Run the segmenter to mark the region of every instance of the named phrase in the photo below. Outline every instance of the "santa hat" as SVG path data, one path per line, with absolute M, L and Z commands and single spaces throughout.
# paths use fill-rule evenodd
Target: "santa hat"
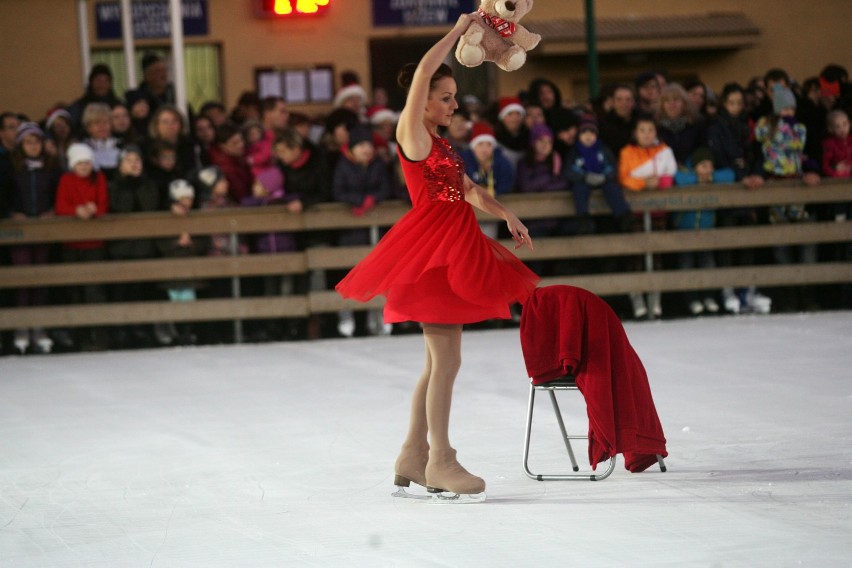
M 367 114 L 369 121 L 372 125 L 379 125 L 385 122 L 397 123 L 399 118 L 399 114 L 385 107 L 372 107 Z
M 473 125 L 471 132 L 470 146 L 471 148 L 483 142 L 489 142 L 493 145 L 496 145 L 497 141 L 494 135 L 494 131 L 491 126 L 486 123 L 478 122 Z
M 72 121 L 72 116 L 66 109 L 62 108 L 57 108 L 50 111 L 47 116 L 45 127 L 48 130 L 50 130 L 52 126 L 57 119 L 61 117 L 65 119 L 70 124 Z
M 91 147 L 86 144 L 80 143 L 75 143 L 70 145 L 67 151 L 68 168 L 72 168 L 77 164 L 85 161 L 94 162 L 94 153 Z
M 172 200 L 177 201 L 183 198 L 189 198 L 194 199 L 195 193 L 193 186 L 187 181 L 183 179 L 174 179 L 169 185 L 169 193 Z
M 498 104 L 499 109 L 498 114 L 498 119 L 503 120 L 505 116 L 512 112 L 519 112 L 522 116 L 526 116 L 526 111 L 518 97 L 500 97 Z
M 367 93 L 359 84 L 351 84 L 340 89 L 336 95 L 334 101 L 334 107 L 340 107 L 346 99 L 355 96 L 361 97 L 362 102 L 367 102 Z

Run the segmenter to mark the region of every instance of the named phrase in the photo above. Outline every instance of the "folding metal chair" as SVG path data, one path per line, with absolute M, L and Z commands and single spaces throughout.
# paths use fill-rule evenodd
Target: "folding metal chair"
M 538 474 L 531 471 L 529 464 L 530 443 L 536 391 L 547 391 L 549 395 L 566 449 L 574 472 L 579 472 L 579 467 L 572 448 L 571 440 L 588 440 L 588 435 L 572 435 L 567 432 L 556 396 L 555 391 L 579 391 L 574 375 L 567 375 L 549 382 L 537 385 L 531 381 L 525 437 L 523 464 L 524 470 L 527 476 L 538 481 L 561 480 L 580 480 L 597 481 L 605 479 L 614 471 L 616 460 L 614 455 L 609 461 L 606 468 L 602 473 Z M 662 456 L 656 455 L 661 471 L 666 472 L 666 467 Z

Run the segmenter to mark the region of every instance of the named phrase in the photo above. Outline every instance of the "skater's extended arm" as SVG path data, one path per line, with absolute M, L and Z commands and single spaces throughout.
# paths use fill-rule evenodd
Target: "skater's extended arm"
M 423 159 L 430 153 L 432 141 L 423 123 L 424 110 L 429 96 L 431 78 L 446 58 L 455 43 L 466 30 L 470 22 L 470 14 L 462 14 L 453 28 L 447 34 L 428 50 L 419 63 L 414 73 L 405 106 L 401 112 L 396 132 L 398 142 L 409 159 L 416 161 Z M 454 92 L 449 95 L 454 96 Z
M 531 250 L 533 250 L 533 244 L 527 228 L 518 218 L 515 214 L 490 195 L 487 190 L 474 182 L 469 176 L 465 175 L 464 179 L 465 191 L 465 200 L 475 207 L 502 219 L 505 221 L 515 243 L 515 249 L 525 245 Z

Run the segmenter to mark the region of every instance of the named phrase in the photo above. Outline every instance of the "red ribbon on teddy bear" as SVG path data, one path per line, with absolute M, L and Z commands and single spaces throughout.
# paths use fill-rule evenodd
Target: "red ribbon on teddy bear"
M 515 30 L 515 24 L 498 17 L 490 15 L 484 12 L 482 8 L 478 8 L 477 13 L 483 20 L 485 24 L 492 28 L 499 33 L 500 36 L 504 37 L 508 37 L 514 34 Z

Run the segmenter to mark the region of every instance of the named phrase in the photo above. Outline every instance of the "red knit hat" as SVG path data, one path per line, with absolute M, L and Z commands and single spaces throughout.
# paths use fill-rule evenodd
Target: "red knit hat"
M 526 111 L 518 97 L 501 97 L 498 102 L 499 111 L 498 112 L 498 119 L 502 120 L 507 115 L 512 112 L 518 112 L 525 117 Z
M 482 122 L 478 122 L 472 125 L 470 144 L 471 148 L 482 142 L 489 142 L 495 146 L 497 142 L 495 137 L 493 128 L 489 124 Z

